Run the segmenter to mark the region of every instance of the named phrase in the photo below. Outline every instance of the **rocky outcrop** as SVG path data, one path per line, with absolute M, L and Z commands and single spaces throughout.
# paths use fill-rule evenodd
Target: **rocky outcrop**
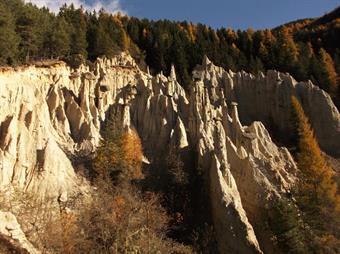
M 292 123 L 291 96 L 296 96 L 300 101 L 315 131 L 319 143 L 322 149 L 333 156 L 340 157 L 340 114 L 328 94 L 324 91 L 310 82 L 296 82 L 293 77 L 288 74 L 270 70 L 265 76 L 262 72 L 257 76 L 244 72 L 234 73 L 230 71 L 226 71 L 221 68 L 216 66 L 208 60 L 206 64 L 198 67 L 194 73 L 194 79 L 202 79 L 204 83 L 213 86 L 214 93 L 218 93 L 218 89 L 222 89 L 227 99 L 228 104 L 234 101 L 239 103 L 240 118 L 245 124 L 250 124 L 254 121 L 260 121 L 266 125 L 273 128 L 287 139 L 292 131 Z
M 26 238 L 25 234 L 23 233 L 19 224 L 16 218 L 12 213 L 8 212 L 1 212 L 0 210 L 0 238 L 1 242 L 6 244 L 7 246 L 15 251 L 14 253 L 40 254 L 41 252 L 36 249 Z
M 336 153 L 337 144 L 325 136 L 326 130 L 336 139 L 339 134 L 339 114 L 326 93 L 309 84 L 296 83 L 287 75 L 273 72 L 257 77 L 244 73 L 232 73 L 215 66 L 206 57 L 202 66 L 198 66 L 193 75 L 195 81 L 189 92 L 185 92 L 176 79 L 174 67 L 169 77 L 159 74 L 154 76 L 140 70 L 131 57 L 124 53 L 112 59 L 100 59 L 91 67 L 85 65 L 74 71 L 60 61 L 49 67 L 32 66 L 0 72 L 0 188 L 18 187 L 38 195 L 64 199 L 87 188 L 86 181 L 77 174 L 78 166 L 74 159 L 88 155 L 93 152 L 100 141 L 99 130 L 109 111 L 114 114 L 124 128 L 136 128 L 142 140 L 145 154 L 151 163 L 153 158 L 173 144 L 179 151 L 194 150 L 197 154 L 197 170 L 203 171 L 209 186 L 212 212 L 220 253 L 254 253 L 271 252 L 262 242 L 265 233 L 256 221 L 264 207 L 270 205 L 272 201 L 287 193 L 295 181 L 296 165 L 288 150 L 275 145 L 262 122 L 274 121 L 283 131 L 289 128 L 287 122 L 290 116 L 290 98 L 292 94 L 298 95 L 311 118 L 320 142 L 327 152 Z M 322 113 L 329 126 L 324 128 L 323 123 L 314 116 L 317 112 Z M 319 112 L 315 109 L 314 104 L 320 105 Z M 243 126 L 240 122 L 246 122 L 250 126 Z

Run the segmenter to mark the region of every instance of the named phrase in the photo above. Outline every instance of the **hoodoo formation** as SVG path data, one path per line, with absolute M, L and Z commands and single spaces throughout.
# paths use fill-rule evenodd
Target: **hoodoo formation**
M 202 64 L 196 67 L 192 74 L 193 84 L 186 92 L 176 78 L 176 73 L 173 67 L 169 78 L 161 74 L 154 76 L 141 70 L 130 55 L 123 53 L 111 59 L 98 59 L 93 66 L 82 65 L 76 69 L 71 68 L 61 61 L 55 61 L 48 64 L 2 69 L 0 73 L 0 191 L 9 194 L 18 188 L 38 197 L 47 197 L 53 200 L 65 201 L 72 197 L 90 192 L 89 183 L 81 172 L 86 166 L 76 160 L 94 153 L 101 139 L 100 130 L 110 111 L 126 130 L 136 130 L 142 141 L 145 160 L 152 164 L 155 158 L 172 144 L 180 154 L 190 150 L 196 153 L 195 167 L 202 172 L 208 186 L 212 219 L 216 233 L 217 243 L 220 253 L 270 253 L 270 245 L 264 244 L 267 229 L 257 221 L 263 208 L 270 205 L 282 196 L 288 196 L 297 179 L 297 166 L 289 150 L 274 143 L 266 127 L 273 123 L 279 131 L 287 133 L 291 130 L 291 96 L 297 96 L 310 120 L 321 148 L 331 155 L 339 156 L 340 146 L 340 115 L 328 94 L 310 82 L 296 82 L 290 75 L 272 71 L 255 76 L 244 71 L 235 73 L 216 66 L 205 57 Z M 0 236 L 11 244 L 30 253 L 40 253 L 27 240 L 14 215 L 0 211 Z

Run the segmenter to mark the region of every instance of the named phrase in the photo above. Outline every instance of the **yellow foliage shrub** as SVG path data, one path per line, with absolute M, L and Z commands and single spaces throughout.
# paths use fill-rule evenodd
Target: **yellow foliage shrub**
M 127 166 L 127 167 L 131 169 L 131 176 L 134 178 L 141 178 L 142 176 L 142 170 L 141 172 L 143 154 L 141 141 L 138 135 L 135 131 L 131 131 L 123 134 L 122 139 L 122 145 L 123 157 L 124 161 Z
M 96 156 L 93 162 L 93 168 L 97 174 L 105 178 L 110 177 L 114 174 L 114 178 L 121 180 L 126 180 L 141 179 L 143 175 L 142 172 L 142 160 L 143 156 L 142 145 L 139 137 L 137 133 L 133 130 L 121 134 L 118 139 L 110 140 L 104 140 L 101 145 L 97 150 Z

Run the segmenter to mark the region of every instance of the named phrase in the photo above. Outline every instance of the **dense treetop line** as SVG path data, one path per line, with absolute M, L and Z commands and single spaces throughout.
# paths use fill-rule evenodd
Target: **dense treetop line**
M 340 63 L 340 7 L 328 14 L 318 19 L 309 19 L 292 22 L 272 30 L 261 30 L 255 31 L 251 29 L 245 31 L 222 28 L 216 30 L 202 24 L 194 24 L 187 22 L 175 22 L 166 20 L 154 21 L 118 15 L 109 14 L 103 10 L 98 12 L 87 12 L 83 9 L 64 5 L 57 15 L 44 8 L 39 8 L 31 4 L 24 4 L 22 0 L 0 0 L 0 65 L 11 65 L 23 63 L 42 58 L 60 58 L 75 63 L 86 59 L 93 60 L 102 55 L 110 57 L 122 50 L 128 50 L 138 62 L 148 64 L 155 73 L 163 71 L 168 75 L 171 64 L 175 64 L 180 81 L 187 88 L 190 83 L 190 74 L 193 68 L 202 61 L 203 56 L 207 55 L 215 64 L 234 71 L 244 70 L 255 74 L 268 69 L 274 69 L 284 72 L 290 72 L 298 81 L 310 79 L 316 84 L 330 93 L 338 105 L 340 101 L 339 83 Z

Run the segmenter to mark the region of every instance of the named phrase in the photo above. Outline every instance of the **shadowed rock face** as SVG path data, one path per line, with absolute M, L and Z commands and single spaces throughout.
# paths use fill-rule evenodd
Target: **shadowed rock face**
M 287 122 L 290 116 L 290 97 L 293 93 L 299 97 L 310 116 L 321 144 L 326 151 L 336 154 L 338 144 L 326 136 L 326 131 L 336 140 L 339 136 L 339 114 L 326 93 L 307 83 L 297 83 L 287 75 L 273 72 L 257 77 L 244 73 L 232 73 L 215 66 L 207 58 L 193 73 L 195 82 L 187 94 L 177 81 L 174 67 L 169 78 L 161 74 L 153 76 L 140 70 L 130 56 L 123 53 L 111 60 L 99 59 L 93 67 L 82 66 L 77 70 L 72 70 L 63 63 L 47 68 L 31 66 L 24 69 L 10 70 L 0 73 L 0 190 L 18 187 L 39 195 L 65 199 L 69 196 L 87 190 L 87 184 L 76 172 L 69 158 L 87 155 L 94 151 L 100 140 L 100 125 L 105 119 L 108 110 L 112 110 L 124 128 L 135 128 L 142 139 L 145 153 L 150 160 L 171 144 L 177 147 L 178 151 L 190 149 L 196 151 L 198 168 L 204 171 L 209 188 L 213 217 L 220 253 L 254 253 L 271 252 L 270 245 L 262 244 L 266 234 L 257 221 L 263 208 L 288 191 L 295 181 L 296 165 L 288 150 L 275 145 L 262 122 L 251 122 L 258 119 L 266 123 L 270 118 L 284 131 L 289 129 Z M 239 119 L 239 111 L 241 119 L 251 125 L 244 127 Z M 322 113 L 322 122 L 316 115 Z

